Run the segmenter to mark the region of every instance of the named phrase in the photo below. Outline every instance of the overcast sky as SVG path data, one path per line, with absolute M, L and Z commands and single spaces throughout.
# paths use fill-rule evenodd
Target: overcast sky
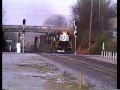
M 6 12 L 4 16 L 3 24 L 8 25 L 22 25 L 22 20 L 25 19 L 26 19 L 26 25 L 40 26 L 43 25 L 43 24 L 47 18 L 48 18 L 52 15 L 56 14 L 60 14 L 65 15 L 66 18 L 69 18 L 71 13 L 71 6 L 73 6 L 76 2 L 78 0 L 2 0 L 2 9 Z M 113 3 L 117 2 L 117 0 L 112 0 Z

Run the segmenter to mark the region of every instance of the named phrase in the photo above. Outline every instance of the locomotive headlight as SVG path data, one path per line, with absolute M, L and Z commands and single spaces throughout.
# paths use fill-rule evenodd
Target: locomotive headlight
M 67 35 L 67 32 L 63 32 L 62 31 L 63 35 Z

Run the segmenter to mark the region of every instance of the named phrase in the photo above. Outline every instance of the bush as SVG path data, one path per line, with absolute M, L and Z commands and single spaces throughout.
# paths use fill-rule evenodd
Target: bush
M 111 39 L 107 41 L 106 44 L 105 50 L 108 51 L 113 52 L 117 52 L 117 42 L 115 41 L 114 43 Z
M 105 45 L 105 51 L 116 52 L 117 50 L 117 42 L 115 41 L 114 43 L 111 38 L 110 38 L 105 34 L 101 35 L 100 34 L 97 38 L 96 36 L 96 40 L 94 44 L 92 46 L 91 44 L 90 51 L 89 50 L 90 54 L 101 54 L 102 48 L 102 44 L 104 41 Z

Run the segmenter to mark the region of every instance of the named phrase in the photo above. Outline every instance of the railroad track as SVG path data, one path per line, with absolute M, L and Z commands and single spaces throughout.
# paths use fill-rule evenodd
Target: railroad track
M 92 60 L 88 60 L 88 58 L 84 58 L 80 56 L 79 57 L 77 56 L 78 57 L 74 56 L 69 56 L 59 55 L 55 55 L 43 54 L 42 56 L 46 57 L 55 61 L 68 65 L 75 68 L 80 69 L 86 70 L 100 75 L 106 78 L 112 79 L 116 80 L 114 79 L 117 79 L 117 66 L 115 65 L 109 64 L 102 62 L 98 61 L 100 62 L 90 59 Z

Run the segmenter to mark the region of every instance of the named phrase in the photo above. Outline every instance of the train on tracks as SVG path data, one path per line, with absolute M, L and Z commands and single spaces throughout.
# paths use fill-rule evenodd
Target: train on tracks
M 61 53 L 71 53 L 72 51 L 72 46 L 71 37 L 71 33 L 69 31 L 63 30 L 61 31 L 59 31 L 59 39 L 56 43 L 56 52 Z
M 34 39 L 34 43 L 33 47 L 34 51 L 43 52 L 49 52 L 53 53 L 51 52 L 58 53 L 72 53 L 72 35 L 70 30 L 59 30 L 59 31 L 52 33 L 47 33 L 44 35 L 40 35 L 40 37 L 35 37 Z

